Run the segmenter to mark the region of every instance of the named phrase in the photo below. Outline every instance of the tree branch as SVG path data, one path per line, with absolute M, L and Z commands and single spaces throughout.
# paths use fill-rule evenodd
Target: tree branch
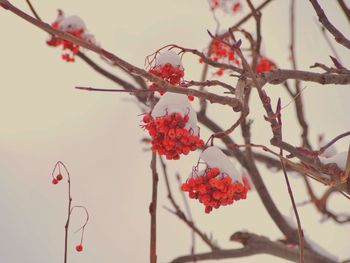
M 152 175 L 152 200 L 149 207 L 149 212 L 151 216 L 150 237 L 150 263 L 156 263 L 157 261 L 156 244 L 157 222 L 156 224 L 157 214 L 157 193 L 158 179 L 158 175 L 156 167 L 156 160 L 157 154 L 156 152 L 152 152 L 152 158 L 150 166 L 151 167 Z
M 267 254 L 271 255 L 296 262 L 299 260 L 299 256 L 298 249 L 289 247 L 279 242 L 275 242 L 271 241 L 266 237 L 246 232 L 236 232 L 231 238 L 231 240 L 239 242 L 243 244 L 243 248 L 236 249 L 232 249 L 218 250 L 206 253 L 202 253 L 194 255 L 197 261 L 220 259 L 225 259 L 243 257 L 255 255 L 260 254 Z M 315 254 L 311 251 L 305 250 L 305 256 L 306 262 L 311 263 L 336 263 L 333 260 L 320 255 Z M 176 258 L 170 263 L 179 263 L 192 262 L 194 258 L 192 255 L 187 255 Z
M 322 24 L 334 37 L 337 42 L 347 48 L 350 49 L 350 40 L 349 40 L 332 24 L 327 17 L 322 8 L 319 4 L 317 0 L 309 0 L 311 3 L 319 19 L 319 20 Z

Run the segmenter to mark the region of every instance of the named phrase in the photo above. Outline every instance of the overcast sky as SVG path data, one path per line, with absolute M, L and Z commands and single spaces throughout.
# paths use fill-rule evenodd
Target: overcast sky
M 75 86 L 89 86 L 114 89 L 114 84 L 96 73 L 82 61 L 70 64 L 60 60 L 60 50 L 46 46 L 47 34 L 7 12 L 0 9 L 1 40 L 0 59 L 1 76 L 0 82 L 0 263 L 43 262 L 57 263 L 63 261 L 63 244 L 67 199 L 66 184 L 52 185 L 50 174 L 56 161 L 62 160 L 71 171 L 73 203 L 87 206 L 91 219 L 87 227 L 83 253 L 79 254 L 73 249 L 79 242 L 79 235 L 73 232 L 84 221 L 84 214 L 77 212 L 73 217 L 69 248 L 69 262 L 83 263 L 147 262 L 149 249 L 149 218 L 148 209 L 151 193 L 150 154 L 139 141 L 147 135 L 139 126 L 141 110 L 133 98 L 126 94 L 91 93 L 75 90 Z M 44 21 L 51 22 L 56 18 L 56 9 L 61 8 L 67 13 L 81 16 L 102 47 L 142 68 L 145 57 L 166 44 L 173 43 L 202 50 L 209 41 L 206 29 L 215 31 L 215 24 L 205 0 L 100 1 L 32 0 Z M 189 202 L 198 227 L 214 237 L 223 248 L 239 247 L 228 241 L 231 234 L 243 229 L 275 239 L 283 237 L 264 209 L 256 192 L 250 192 L 246 200 L 215 211 L 209 215 L 205 214 L 201 205 L 193 201 Z M 310 124 L 310 139 L 316 147 L 317 134 L 324 133 L 328 139 L 349 130 L 349 86 L 323 86 L 312 83 L 302 83 L 307 120 Z M 297 1 L 297 37 L 296 48 L 299 68 L 306 70 L 317 61 L 331 65 L 329 57 L 332 53 L 322 36 L 309 1 Z M 289 68 L 289 0 L 274 0 L 263 12 L 262 29 L 265 54 L 284 68 Z M 164 181 L 160 173 L 158 213 L 158 262 L 167 262 L 177 256 L 190 253 L 190 232 L 184 224 L 162 207 L 170 205 L 166 197 Z M 330 222 L 320 223 L 321 216 L 310 205 L 299 209 L 306 235 L 342 259 L 349 258 L 349 226 L 339 226 Z M 268 171 L 261 166 L 261 173 L 275 201 L 285 215 L 290 215 L 290 204 L 282 174 Z M 251 108 L 253 142 L 268 144 L 271 134 L 269 125 L 263 119 L 263 109 L 254 94 Z M 283 110 L 285 140 L 296 145 L 300 143 L 300 129 L 295 118 L 293 104 Z M 172 184 L 176 190 L 175 172 L 186 178 L 199 157 L 195 152 L 178 161 L 168 162 Z M 350 36 L 349 25 L 335 1 L 319 1 L 325 9 L 331 20 L 345 35 Z M 229 127 L 239 115 L 221 106 L 209 108 L 209 114 L 224 127 Z M 187 79 L 199 80 L 201 68 L 196 57 L 186 55 L 183 62 Z M 291 100 L 281 86 L 266 86 L 274 104 L 280 96 L 284 106 Z M 301 202 L 307 199 L 302 180 L 294 176 L 292 182 L 297 201 Z M 242 12 L 233 16 L 218 13 L 224 30 L 249 11 L 246 6 Z M 220 262 L 287 262 L 277 258 L 259 256 Z M 334 197 L 330 207 L 337 211 L 350 212 L 349 202 L 340 197 Z M 335 45 L 344 65 L 349 66 L 350 54 L 343 46 Z M 336 144 L 339 150 L 346 150 L 350 141 L 345 139 Z M 30 12 L 23 0 L 10 1 L 25 11 Z M 197 239 L 197 251 L 208 251 L 207 247 Z M 89 56 L 108 68 L 96 55 L 86 52 Z M 202 127 L 204 141 L 211 134 Z M 253 30 L 254 22 L 246 23 L 246 29 Z M 241 141 L 240 131 L 234 133 L 236 141 Z M 182 204 L 181 196 L 175 190 L 177 200 Z M 320 194 L 326 188 L 318 185 L 317 189 Z M 115 74 L 120 74 L 116 69 L 110 68 Z

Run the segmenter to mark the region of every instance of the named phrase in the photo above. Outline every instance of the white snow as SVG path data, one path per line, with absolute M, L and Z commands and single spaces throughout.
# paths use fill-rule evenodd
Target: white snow
M 219 5 L 224 12 L 227 13 L 232 13 L 232 9 L 235 4 L 240 2 L 240 0 L 219 0 Z M 240 9 L 242 8 L 241 6 Z
M 182 68 L 183 68 L 181 59 L 180 57 L 175 51 L 171 50 L 167 50 L 160 53 L 156 58 L 156 66 L 160 65 L 164 65 L 168 63 L 169 63 L 173 66 L 178 66 Z
M 219 168 L 221 172 L 231 176 L 232 180 L 242 182 L 242 177 L 241 175 L 235 167 L 234 165 L 229 159 L 219 148 L 215 146 L 211 146 L 204 150 L 200 156 L 200 160 L 201 159 L 210 167 L 215 167 Z
M 331 157 L 327 158 L 321 156 L 320 158 L 319 156 L 320 161 L 325 164 L 334 163 L 336 163 L 339 168 L 343 170 L 345 170 L 346 166 L 346 164 L 348 152 L 345 151 L 337 154 Z
M 282 215 L 289 226 L 294 229 L 298 229 L 295 216 L 294 213 L 293 209 L 291 206 L 290 213 L 289 215 L 282 214 Z
M 332 145 L 326 149 L 325 152 L 320 155 L 320 156 L 328 158 L 334 156 L 336 153 L 337 155 L 337 150 L 335 146 L 333 145 Z M 326 145 L 330 141 L 327 141 L 323 135 L 320 135 L 318 141 L 318 147 L 320 148 Z
M 74 31 L 82 29 L 86 30 L 86 27 L 84 21 L 78 16 L 73 15 L 73 16 L 64 17 L 60 23 L 59 27 L 60 29 L 60 30 L 68 32 Z
M 199 136 L 199 129 L 197 125 L 198 122 L 196 113 L 192 107 L 186 95 L 167 92 L 162 96 L 161 96 L 158 102 L 153 109 L 151 116 L 154 118 L 163 116 L 167 114 L 171 114 L 176 112 L 184 116 L 188 114 L 189 120 L 185 127 L 188 131 L 192 130 L 194 135 Z
M 242 177 L 243 177 L 247 178 L 249 187 L 250 189 L 250 191 L 256 190 L 255 186 L 252 180 L 250 175 L 246 169 L 242 166 L 239 164 Z
M 304 233 L 304 235 L 305 241 L 309 243 L 313 250 L 314 250 L 321 255 L 327 258 L 331 259 L 336 262 L 340 262 L 338 257 L 332 254 L 316 243 L 312 240 Z
M 79 16 L 74 16 L 76 15 L 64 17 L 65 16 L 59 14 L 56 20 L 57 21 L 59 22 L 59 29 L 66 32 L 72 32 L 80 30 L 84 31 L 81 35 L 82 38 L 88 42 L 96 44 L 95 38 L 94 35 L 90 34 L 87 29 L 84 22 Z

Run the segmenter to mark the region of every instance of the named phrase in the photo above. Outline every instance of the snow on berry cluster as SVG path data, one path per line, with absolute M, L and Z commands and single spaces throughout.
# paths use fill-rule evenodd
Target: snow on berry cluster
M 185 95 L 171 93 L 167 93 L 161 97 L 151 113 L 147 114 L 143 117 L 143 122 L 142 126 L 148 131 L 152 139 L 152 151 L 156 151 L 161 155 L 165 155 L 166 159 L 171 160 L 178 160 L 181 154 L 187 155 L 191 151 L 193 151 L 204 145 L 203 141 L 199 136 L 199 129 L 197 125 L 197 117 L 188 100 Z
M 276 69 L 277 68 L 275 64 L 267 58 L 265 57 L 260 57 L 257 64 L 256 68 L 256 72 L 259 73 L 261 73 Z
M 242 5 L 239 0 L 211 0 L 210 4 L 212 10 L 215 10 L 219 8 L 225 12 L 226 13 L 235 13 L 241 10 L 242 9 Z
M 171 50 L 167 50 L 157 55 L 155 65 L 149 69 L 149 73 L 151 73 L 161 78 L 166 81 L 172 85 L 178 85 L 182 82 L 184 75 L 184 69 L 181 60 L 180 56 L 175 52 Z M 157 84 L 153 83 L 148 87 L 151 89 L 156 89 L 160 87 Z M 192 96 L 188 96 L 188 99 L 192 101 L 195 98 Z M 159 91 L 160 95 L 162 95 L 166 92 L 162 91 Z
M 61 30 L 83 40 L 92 43 L 96 43 L 93 35 L 89 34 L 86 28 L 84 21 L 80 17 L 76 16 L 64 16 L 64 12 L 58 9 L 58 15 L 55 21 L 50 25 L 56 29 Z M 61 46 L 64 51 L 62 54 L 62 59 L 68 62 L 74 62 L 75 60 L 74 56 L 80 51 L 80 46 L 73 43 L 69 41 L 61 39 L 53 35 L 47 40 L 47 45 L 55 47 Z
M 324 164 L 329 164 L 333 163 L 337 164 L 337 165 L 341 170 L 345 171 L 347 162 L 347 158 L 348 152 L 346 151 L 342 151 L 344 152 L 337 153 L 329 157 L 319 156 L 320 161 Z
M 232 204 L 236 201 L 243 199 L 246 199 L 249 188 L 247 184 L 247 180 L 244 180 L 233 164 L 229 159 L 219 148 L 213 146 L 208 148 L 201 154 L 200 158 L 206 163 L 207 167 L 204 170 L 198 171 L 196 166 L 193 170 L 192 175 L 181 187 L 181 191 L 188 192 L 189 197 L 192 199 L 196 199 L 205 206 L 205 212 L 210 213 L 214 207 L 215 208 Z

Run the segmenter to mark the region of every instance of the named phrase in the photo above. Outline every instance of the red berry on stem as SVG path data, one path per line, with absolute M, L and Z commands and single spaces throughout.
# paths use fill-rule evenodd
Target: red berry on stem
M 63 176 L 60 174 L 59 173 L 56 177 L 57 180 L 60 181 L 63 179 Z
M 78 252 L 82 252 L 83 251 L 83 247 L 82 244 L 80 244 L 76 246 L 76 251 Z
M 54 185 L 58 184 L 58 181 L 55 177 L 52 181 L 52 185 L 53 183 Z

